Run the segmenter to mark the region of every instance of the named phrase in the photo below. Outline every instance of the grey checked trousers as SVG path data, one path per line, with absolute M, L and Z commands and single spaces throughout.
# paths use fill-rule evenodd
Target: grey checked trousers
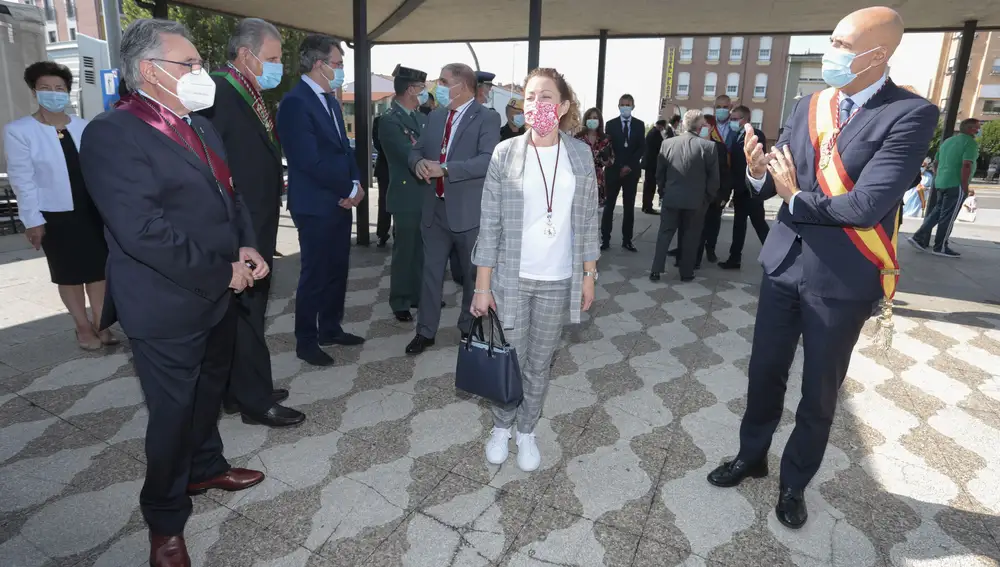
M 559 342 L 563 325 L 569 313 L 570 279 L 558 281 L 539 281 L 520 278 L 517 299 L 517 313 L 514 328 L 505 333 L 508 341 L 516 350 L 521 371 L 524 397 L 520 404 L 504 407 L 495 404 L 492 409 L 495 427 L 509 429 L 516 423 L 518 432 L 526 434 L 533 432 L 541 414 L 548 387 L 551 360 Z

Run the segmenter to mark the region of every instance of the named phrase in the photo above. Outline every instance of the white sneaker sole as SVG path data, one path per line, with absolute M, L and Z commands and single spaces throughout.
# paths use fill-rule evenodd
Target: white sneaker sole
M 500 465 L 505 463 L 509 456 L 509 452 L 508 454 L 503 456 L 503 458 L 498 460 L 496 459 L 492 459 L 487 455 L 486 459 L 488 463 L 495 465 Z
M 532 467 L 524 467 L 520 461 L 518 463 L 518 468 L 524 472 L 528 473 L 536 471 L 539 467 L 540 466 L 540 462 Z
M 919 251 L 923 252 L 927 252 L 928 248 L 923 246 L 917 242 L 911 237 L 907 237 L 906 240 L 910 245 Z
M 962 256 L 956 255 L 952 255 L 941 252 L 935 251 L 931 251 L 931 254 L 939 257 L 952 258 L 959 258 Z

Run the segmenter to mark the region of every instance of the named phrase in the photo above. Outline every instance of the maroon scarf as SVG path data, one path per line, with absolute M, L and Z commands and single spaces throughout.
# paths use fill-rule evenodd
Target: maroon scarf
M 136 93 L 125 96 L 116 106 L 116 109 L 130 113 L 176 143 L 193 152 L 213 171 L 216 181 L 232 197 L 234 193 L 231 180 L 231 173 L 225 161 L 209 148 L 203 142 L 192 126 L 172 112 L 166 109 L 161 110 L 159 103 L 148 99 Z

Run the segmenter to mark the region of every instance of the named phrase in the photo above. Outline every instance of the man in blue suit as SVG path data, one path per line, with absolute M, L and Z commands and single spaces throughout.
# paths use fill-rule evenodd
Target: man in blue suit
M 297 357 L 314 366 L 330 366 L 334 361 L 320 346 L 363 344 L 364 339 L 344 331 L 342 327 L 349 263 L 352 211 L 365 196 L 355 158 L 345 130 L 343 113 L 334 93 L 344 82 L 343 50 L 338 41 L 324 35 L 309 35 L 300 44 L 300 82 L 283 97 L 278 110 L 277 127 L 288 165 L 288 208 L 298 230 L 301 266 L 295 304 L 295 332 Z
M 779 195 L 784 201 L 759 257 L 765 273 L 762 281 L 750 363 L 747 401 L 740 431 L 739 455 L 710 472 L 707 480 L 716 486 L 733 487 L 748 477 L 766 477 L 769 444 L 782 416 L 789 370 L 801 336 L 804 350 L 802 397 L 796 413 L 796 422 L 781 459 L 780 494 L 776 508 L 777 519 L 788 528 L 800 528 L 808 518 L 803 492 L 819 468 L 827 445 L 839 388 L 845 378 L 852 353 L 863 326 L 881 300 L 891 300 L 899 273 L 895 247 L 899 203 L 927 151 L 939 115 L 937 108 L 924 99 L 896 86 L 888 77 L 887 63 L 901 40 L 904 27 L 900 16 L 890 8 L 878 7 L 856 11 L 841 21 L 831 36 L 831 45 L 823 59 L 823 78 L 832 88 L 801 99 L 791 114 L 775 149 L 767 154 L 750 126 L 745 126 L 748 186 L 759 200 Z

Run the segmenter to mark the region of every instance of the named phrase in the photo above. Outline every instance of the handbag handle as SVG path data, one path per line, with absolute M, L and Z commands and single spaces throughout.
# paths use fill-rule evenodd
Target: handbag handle
M 509 345 L 504 334 L 502 324 L 496 311 L 491 306 L 488 311 L 488 316 L 490 317 L 491 329 L 491 344 L 493 336 L 492 334 L 494 327 L 499 335 L 500 342 L 500 346 L 505 347 L 509 347 Z
M 470 327 L 470 331 L 467 336 L 465 342 L 466 350 L 471 349 L 472 344 L 472 340 L 475 336 L 481 341 L 485 342 L 483 326 L 483 319 L 481 316 L 473 319 L 473 321 Z

